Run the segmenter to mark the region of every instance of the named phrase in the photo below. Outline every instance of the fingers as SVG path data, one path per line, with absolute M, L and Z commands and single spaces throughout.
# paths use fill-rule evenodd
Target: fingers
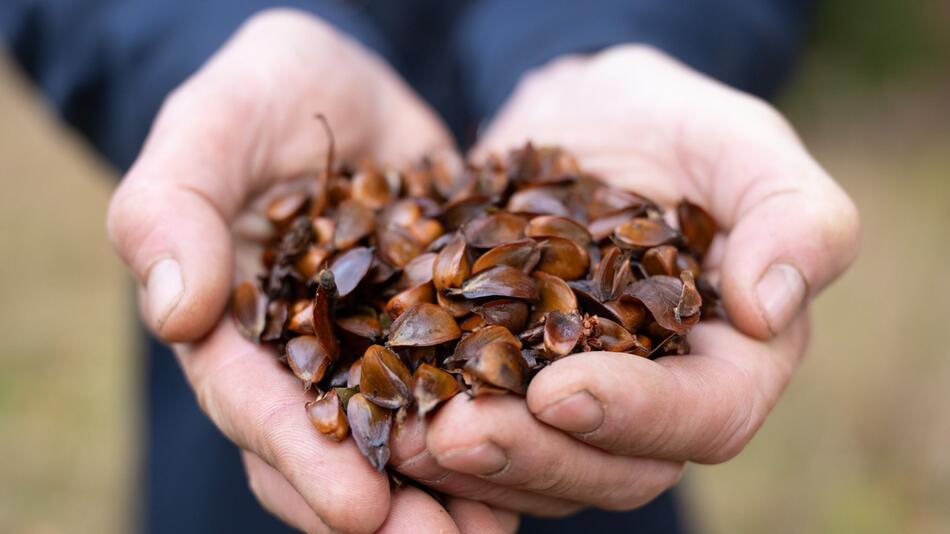
M 116 249 L 145 289 L 148 324 L 167 342 L 198 340 L 213 327 L 226 303 L 233 280 L 233 249 L 229 230 L 231 222 L 250 196 L 278 182 L 321 171 L 329 141 L 313 114 L 325 112 L 334 132 L 337 162 L 366 155 L 401 163 L 434 152 L 451 152 L 453 144 L 444 126 L 381 60 L 315 18 L 288 10 L 275 10 L 252 18 L 200 72 L 172 94 L 163 106 L 142 151 L 111 201 L 107 227 Z
M 551 497 L 532 492 L 509 488 L 469 474 L 456 472 L 441 466 L 427 448 L 426 442 L 427 424 L 413 416 L 395 429 L 391 441 L 392 450 L 391 463 L 398 471 L 422 484 L 448 495 L 482 502 L 494 506 L 538 516 L 557 517 L 573 514 L 583 508 L 582 504 L 569 500 Z
M 744 331 L 762 339 L 784 331 L 808 300 L 841 274 L 855 258 L 859 243 L 859 227 L 857 211 L 846 196 L 828 182 L 814 190 L 794 188 L 783 190 L 776 183 L 776 189 L 764 194 L 751 206 L 742 210 L 738 221 L 729 234 L 721 268 L 721 292 L 731 320 Z
M 431 497 L 424 492 L 414 487 L 406 487 L 397 491 L 392 495 L 390 512 L 385 522 L 379 530 L 379 534 L 400 534 L 408 532 L 457 533 L 461 532 L 449 512 Z
M 520 520 L 516 514 L 503 510 L 495 510 L 482 503 L 465 499 L 451 498 L 446 501 L 446 508 L 458 527 L 461 534 L 498 534 L 515 533 Z
M 641 46 L 618 46 L 586 59 L 570 58 L 557 60 L 525 78 L 474 151 L 476 155 L 513 148 L 527 140 L 564 145 L 580 158 L 582 166 L 617 185 L 623 185 L 671 206 L 684 197 L 708 210 L 728 235 L 722 266 L 721 293 L 733 323 L 747 334 L 764 340 L 784 330 L 806 302 L 844 271 L 858 253 L 859 219 L 855 205 L 809 154 L 783 117 L 767 104 L 699 74 L 656 50 Z
M 409 486 L 396 491 L 392 496 L 390 513 L 378 534 L 403 534 L 408 532 L 431 533 L 457 533 L 464 534 L 473 533 L 499 534 L 510 532 L 512 522 L 510 516 L 503 514 L 496 516 L 490 508 L 480 503 L 456 498 L 448 499 L 445 508 L 429 495 L 417 488 Z
M 242 458 L 252 492 L 264 508 L 270 511 L 285 523 L 304 532 L 311 533 L 321 533 L 330 532 L 329 528 L 324 524 L 308 505 L 304 499 L 280 473 L 251 452 L 242 451 Z
M 463 499 L 449 498 L 444 507 L 418 489 L 409 487 L 397 492 L 390 500 L 391 509 L 379 532 L 399 534 L 406 532 L 448 532 L 498 534 L 513 533 L 517 527 L 518 515 L 502 510 L 494 510 L 481 503 Z M 330 533 L 330 529 L 323 523 L 289 482 L 276 470 L 252 453 L 242 450 L 242 457 L 252 491 L 261 504 L 288 525 L 308 533 Z
M 575 355 L 558 361 L 541 371 L 531 383 L 527 397 L 528 407 L 538 418 L 554 427 L 573 433 L 579 440 L 616 454 L 717 463 L 737 455 L 761 425 L 788 382 L 807 341 L 807 318 L 799 317 L 786 332 L 765 343 L 743 335 L 721 321 L 695 327 L 690 336 L 694 354 L 683 356 L 670 356 L 653 361 L 624 354 L 601 352 Z
M 275 171 L 271 154 L 261 152 L 273 143 L 269 138 L 281 128 L 263 114 L 271 97 L 261 85 L 241 79 L 251 77 L 239 67 L 240 62 L 255 64 L 245 53 L 259 31 L 245 28 L 199 73 L 169 97 L 160 112 L 143 149 L 111 201 L 108 218 L 108 231 L 116 249 L 145 288 L 148 324 L 167 341 L 189 341 L 204 335 L 216 322 L 227 300 L 232 282 L 233 253 L 229 225 L 249 194 L 262 187 L 263 173 Z M 322 151 L 327 141 L 315 123 L 310 138 L 315 151 Z M 266 49 L 275 54 L 274 47 L 261 47 L 254 57 L 266 62 Z M 353 140 L 339 145 L 342 151 L 355 150 Z M 244 91 L 232 90 L 237 85 L 244 85 Z M 288 32 L 289 40 L 301 32 Z
M 370 467 L 351 440 L 337 443 L 317 433 L 306 416 L 304 406 L 307 399 L 298 380 L 285 370 L 271 353 L 248 343 L 240 337 L 230 318 L 225 318 L 209 337 L 198 344 L 176 346 L 176 353 L 202 408 L 225 435 L 243 449 L 251 451 L 282 474 L 318 517 L 331 528 L 348 532 L 373 532 L 383 523 L 389 507 L 389 491 L 387 478 Z
M 726 308 L 734 324 L 748 334 L 764 339 L 784 331 L 806 303 L 846 269 L 857 255 L 859 244 L 859 217 L 856 207 L 844 192 L 811 157 L 778 113 L 750 98 L 736 96 L 723 105 L 733 120 L 726 123 L 718 113 L 714 119 L 698 120 L 682 130 L 679 151 L 690 167 L 699 195 L 692 200 L 705 206 L 728 232 L 725 250 L 721 265 L 721 290 Z
M 644 504 L 677 481 L 683 466 L 677 462 L 616 456 L 586 445 L 557 430 L 537 422 L 528 411 L 522 399 L 507 395 L 480 397 L 473 400 L 458 395 L 439 410 L 431 423 L 427 438 L 427 448 L 443 468 L 475 476 L 498 485 L 611 509 L 630 509 Z

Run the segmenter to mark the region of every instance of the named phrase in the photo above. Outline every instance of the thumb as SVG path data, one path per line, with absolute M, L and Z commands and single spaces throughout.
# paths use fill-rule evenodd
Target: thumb
M 717 127 L 716 137 L 699 129 L 703 139 L 690 143 L 696 151 L 707 151 L 706 157 L 699 156 L 696 160 L 715 161 L 698 185 L 709 209 L 728 232 L 719 270 L 723 300 L 732 321 L 747 334 L 764 339 L 784 331 L 805 304 L 842 273 L 858 254 L 860 222 L 856 207 L 847 195 L 810 155 L 781 117 L 770 109 L 748 104 L 737 115 L 744 117 L 742 129 Z M 717 137 L 722 144 L 709 143 Z
M 766 338 L 784 331 L 805 304 L 845 270 L 857 254 L 859 239 L 859 224 L 856 208 L 839 188 L 825 186 L 773 190 L 748 208 L 729 234 L 720 274 L 723 298 L 731 318 L 748 333 L 760 338 Z
M 159 115 L 140 156 L 115 193 L 108 211 L 107 228 L 114 246 L 141 284 L 147 324 L 164 340 L 171 342 L 193 341 L 205 335 L 216 324 L 228 300 L 234 273 L 234 249 L 230 225 L 251 194 L 265 190 L 276 182 L 321 171 L 329 142 L 312 113 L 324 111 L 333 127 L 336 154 L 340 160 L 369 155 L 391 164 L 401 164 L 431 153 L 452 153 L 454 143 L 441 122 L 380 59 L 311 17 L 292 12 L 279 11 L 252 19 L 202 70 L 169 98 Z M 326 78 L 318 74 L 344 65 L 346 74 Z M 258 66 L 265 72 L 248 72 L 248 63 Z M 300 72 L 317 73 L 301 79 Z
M 143 151 L 113 196 L 107 218 L 107 230 L 115 248 L 142 286 L 142 308 L 147 325 L 162 338 L 171 342 L 190 341 L 203 335 L 213 327 L 228 300 L 233 274 L 234 254 L 229 222 L 243 203 L 247 191 L 246 174 L 239 161 L 230 161 L 226 153 L 242 153 L 233 131 L 217 125 L 214 113 L 187 114 L 188 108 L 201 109 L 191 94 L 185 93 L 172 98 L 163 109 Z M 228 150 L 214 150 L 211 143 L 227 146 Z

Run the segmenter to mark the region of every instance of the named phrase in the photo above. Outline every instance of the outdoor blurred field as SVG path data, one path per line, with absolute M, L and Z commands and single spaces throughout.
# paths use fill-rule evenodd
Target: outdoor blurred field
M 812 349 L 796 378 L 761 432 L 740 457 L 722 466 L 692 466 L 682 484 L 694 525 L 706 533 L 950 533 L 950 354 L 946 302 L 950 297 L 950 13 L 950 5 L 937 0 L 915 2 L 836 0 L 824 3 L 801 69 L 780 102 L 815 155 L 859 203 L 864 222 L 862 255 L 852 270 L 815 303 Z M 132 286 L 112 254 L 104 234 L 104 213 L 115 174 L 70 133 L 61 128 L 8 65 L 0 65 L 0 400 L 0 532 L 50 534 L 64 532 L 127 533 L 134 515 L 140 369 L 133 333 Z

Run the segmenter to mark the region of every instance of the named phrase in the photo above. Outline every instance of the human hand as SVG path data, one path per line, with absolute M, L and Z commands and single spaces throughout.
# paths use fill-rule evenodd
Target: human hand
M 510 396 L 452 400 L 434 416 L 425 435 L 417 432 L 399 443 L 403 472 L 435 482 L 435 487 L 480 499 L 498 487 L 569 501 L 556 513 L 568 513 L 585 504 L 620 510 L 639 506 L 676 482 L 684 461 L 718 463 L 734 457 L 754 435 L 781 394 L 805 348 L 808 334 L 806 303 L 846 268 L 857 252 L 859 217 L 851 201 L 806 151 L 788 124 L 766 103 L 710 80 L 652 49 L 622 45 L 591 57 L 561 59 L 527 76 L 474 150 L 476 158 L 522 146 L 529 139 L 537 145 L 559 145 L 576 155 L 584 169 L 671 207 L 684 197 L 710 211 L 721 227 L 703 269 L 717 278 L 731 322 L 703 321 L 690 332 L 691 355 L 649 359 L 603 352 L 574 355 L 551 364 L 532 379 L 526 402 Z M 550 514 L 550 509 L 511 506 L 528 512 Z
M 270 190 L 310 184 L 324 166 L 328 139 L 313 113 L 324 112 L 333 128 L 337 157 L 352 161 L 364 156 L 395 165 L 418 161 L 422 156 L 454 149 L 445 127 L 378 58 L 316 19 L 294 11 L 281 10 L 262 13 L 248 21 L 209 63 L 168 98 L 138 159 L 116 192 L 109 210 L 108 231 L 118 251 L 141 284 L 141 308 L 147 324 L 164 340 L 177 343 L 176 353 L 201 406 L 218 427 L 243 450 L 251 485 L 262 504 L 294 526 L 311 532 L 338 531 L 354 532 L 389 531 L 423 530 L 512 531 L 517 520 L 513 513 L 496 515 L 482 505 L 459 499 L 447 500 L 446 509 L 426 494 L 410 488 L 390 495 L 387 477 L 370 468 L 351 440 L 338 444 L 317 435 L 304 413 L 305 394 L 297 381 L 270 353 L 243 340 L 230 319 L 220 319 L 233 285 L 235 260 L 251 250 L 249 241 L 233 231 L 239 220 L 253 223 Z

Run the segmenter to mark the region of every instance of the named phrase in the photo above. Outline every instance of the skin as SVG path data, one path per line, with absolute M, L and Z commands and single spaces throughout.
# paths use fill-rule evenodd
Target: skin
M 448 503 L 449 510 L 416 489 L 390 494 L 387 478 L 371 469 L 350 440 L 340 445 L 315 435 L 301 407 L 308 398 L 297 381 L 274 361 L 273 355 L 243 340 L 229 319 L 221 319 L 235 276 L 235 264 L 251 251 L 235 228 L 252 228 L 262 202 L 272 190 L 293 186 L 294 179 L 318 173 L 324 166 L 327 138 L 312 114 L 324 111 L 335 132 L 337 156 L 344 161 L 367 157 L 398 164 L 416 161 L 426 154 L 454 150 L 444 126 L 380 60 L 318 20 L 295 11 L 268 11 L 249 20 L 207 65 L 166 100 L 140 156 L 114 195 L 108 215 L 108 231 L 118 251 L 142 285 L 142 315 L 157 335 L 170 342 L 201 407 L 221 430 L 243 450 L 250 484 L 259 500 L 278 517 L 307 532 L 403 532 L 410 522 L 432 532 L 501 532 L 513 529 L 510 514 L 501 513 L 501 521 L 479 503 Z M 166 268 L 164 289 L 156 291 L 156 266 L 173 259 L 181 276 L 180 291 L 169 290 Z M 154 302 L 155 295 L 167 297 L 163 303 Z
M 222 312 L 252 250 L 243 236 L 259 229 L 261 208 L 275 191 L 307 184 L 323 168 L 327 138 L 312 113 L 324 112 L 334 130 L 338 161 L 368 157 L 397 166 L 426 156 L 453 158 L 454 147 L 445 127 L 382 61 L 317 19 L 287 9 L 255 15 L 201 70 L 167 98 L 141 154 L 115 194 L 108 215 L 108 231 L 119 253 L 141 284 L 142 315 L 158 336 L 171 343 L 204 412 L 243 452 L 251 488 L 263 505 L 289 524 L 309 532 L 397 532 L 411 524 L 414 531 L 513 532 L 518 516 L 503 509 L 542 515 L 564 515 L 590 505 L 620 510 L 642 505 L 678 481 L 685 461 L 717 463 L 737 454 L 761 424 L 788 381 L 807 341 L 805 302 L 796 303 L 777 319 L 764 312 L 754 287 L 776 260 L 800 273 L 809 299 L 838 275 L 856 254 L 858 223 L 854 206 L 808 154 L 782 118 L 764 103 L 708 80 L 657 52 L 641 47 L 616 47 L 590 57 L 560 59 L 526 76 L 472 153 L 476 158 L 524 143 L 559 144 L 578 155 L 583 167 L 670 205 L 684 196 L 708 209 L 724 227 L 705 267 L 717 274 L 732 323 L 706 322 L 692 331 L 693 355 L 652 360 L 607 353 L 578 354 L 549 366 L 533 380 L 526 401 L 516 397 L 454 398 L 427 422 L 412 420 L 394 436 L 392 463 L 405 474 L 452 496 L 443 506 L 416 489 L 390 493 L 386 477 L 369 468 L 350 439 L 340 444 L 315 436 L 302 407 L 308 396 L 268 352 L 245 341 Z
M 719 463 L 734 457 L 749 442 L 777 401 L 805 351 L 808 335 L 807 301 L 845 270 L 857 253 L 859 222 L 854 204 L 810 156 L 783 118 L 765 103 L 698 74 L 657 51 L 641 46 L 618 46 L 592 56 L 563 58 L 526 76 L 474 150 L 475 158 L 532 140 L 539 145 L 560 145 L 577 155 L 582 167 L 671 207 L 683 197 L 706 208 L 722 226 L 703 268 L 718 282 L 731 320 L 702 322 L 689 334 L 692 354 L 651 360 L 606 352 L 579 354 L 558 361 L 538 373 L 529 387 L 526 405 L 516 398 L 453 399 L 429 422 L 426 431 L 404 432 L 415 439 L 399 440 L 400 458 L 404 447 L 424 459 L 401 465 L 406 474 L 422 476 L 477 499 L 476 481 L 616 510 L 638 507 L 677 482 L 684 462 Z M 802 275 L 804 295 L 787 292 L 784 308 L 770 314 L 757 290 L 758 282 L 774 263 Z

